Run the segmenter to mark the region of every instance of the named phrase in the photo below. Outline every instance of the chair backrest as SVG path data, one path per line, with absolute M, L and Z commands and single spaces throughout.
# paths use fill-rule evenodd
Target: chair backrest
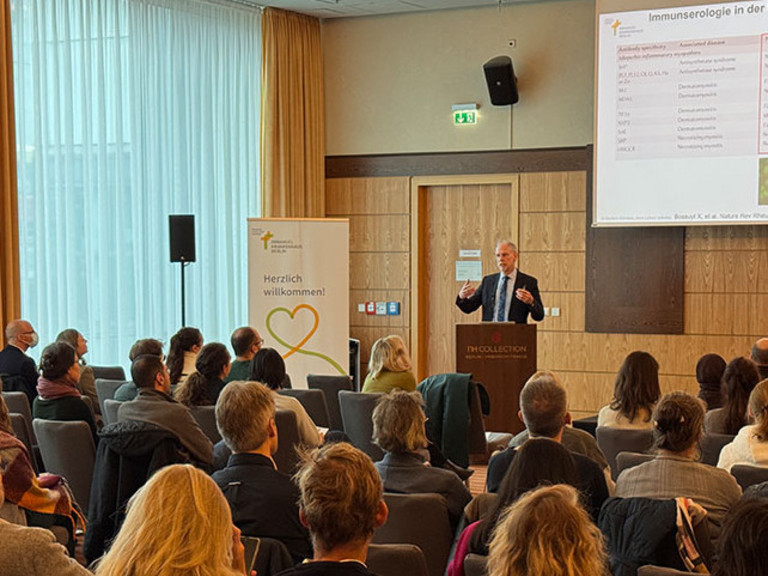
M 424 554 L 418 546 L 410 544 L 370 544 L 367 553 L 366 564 L 371 572 L 379 576 L 430 576 Z
M 623 451 L 617 454 L 616 459 L 616 468 L 615 472 L 617 477 L 625 470 L 654 459 L 654 454 L 647 454 Z
M 364 393 L 341 390 L 338 394 L 341 414 L 345 433 L 348 435 L 353 445 L 370 456 L 374 462 L 381 460 L 384 456 L 384 451 L 372 442 L 373 432 L 372 414 L 382 393 Z
M 729 470 L 743 490 L 753 485 L 768 481 L 768 468 L 745 465 L 735 465 Z
M 125 380 L 117 380 L 97 378 L 94 383 L 101 413 L 103 414 L 105 409 L 104 402 L 107 399 L 114 399 L 116 390 L 126 382 Z
M 286 396 L 291 396 L 295 398 L 301 403 L 316 426 L 330 428 L 330 419 L 328 407 L 324 392 L 317 389 L 282 389 L 277 393 Z
M 706 464 L 713 466 L 717 466 L 720 453 L 723 447 L 733 441 L 735 437 L 734 435 L 711 433 L 706 433 L 701 438 L 699 442 L 699 446 L 701 453 L 701 461 Z
M 343 430 L 343 423 L 339 406 L 338 393 L 341 390 L 353 390 L 353 385 L 350 377 L 343 375 L 322 375 L 308 374 L 307 379 L 308 389 L 322 389 L 325 395 L 329 414 L 330 424 L 329 428 L 333 430 Z
M 463 567 L 464 565 L 464 570 L 465 576 L 486 576 L 487 572 L 487 563 L 488 557 L 472 553 L 471 553 L 465 556 Z
M 681 571 L 669 568 L 651 565 L 647 565 L 637 568 L 637 576 L 690 576 L 690 572 Z
M 211 405 L 212 406 L 199 406 L 191 407 L 190 411 L 200 427 L 213 444 L 216 444 L 222 438 L 217 428 L 215 414 L 215 406 Z
M 10 413 L 9 415 L 14 434 L 18 440 L 24 444 L 28 451 L 31 462 L 35 472 L 39 474 L 39 469 L 30 433 L 31 427 L 31 423 L 22 414 L 14 413 Z
M 83 509 L 87 508 L 89 500 L 95 460 L 95 447 L 90 428 L 85 421 L 60 421 L 33 419 L 33 427 L 37 436 L 44 465 L 47 472 L 60 475 L 66 478 L 77 501 Z
M 120 366 L 95 366 L 91 365 L 95 379 L 99 379 L 120 380 L 125 381 L 126 377 L 124 369 Z
M 650 429 L 640 430 L 623 429 L 606 427 L 597 427 L 596 432 L 597 443 L 604 454 L 607 460 L 611 470 L 614 481 L 618 475 L 616 471 L 617 466 L 616 457 L 618 453 L 624 451 L 641 453 L 645 452 L 651 448 L 653 441 L 652 431 Z
M 105 424 L 107 425 L 115 423 L 118 421 L 118 411 L 120 406 L 122 402 L 110 399 L 105 399 L 102 414 Z
M 288 474 L 293 474 L 295 468 L 299 460 L 297 449 L 300 443 L 300 439 L 297 420 L 295 413 L 289 410 L 277 410 L 275 416 L 275 421 L 278 432 L 278 451 L 273 455 L 273 459 L 279 471 Z
M 31 409 L 27 395 L 23 392 L 13 391 L 3 391 L 2 396 L 10 413 L 14 413 L 22 415 L 26 421 L 28 433 L 32 446 L 37 445 L 37 440 L 32 425 L 32 414 Z M 34 453 L 30 452 L 31 456 Z
M 418 546 L 422 551 L 426 560 L 430 576 L 442 576 L 445 570 L 451 548 L 453 537 L 445 499 L 437 494 L 400 494 L 384 493 L 384 499 L 389 508 L 389 517 L 385 525 L 377 529 L 373 537 L 373 544 L 412 544 Z

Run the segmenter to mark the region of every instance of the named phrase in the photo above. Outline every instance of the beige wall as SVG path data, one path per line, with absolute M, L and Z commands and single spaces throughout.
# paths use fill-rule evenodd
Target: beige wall
M 575 0 L 403 15 L 327 20 L 323 24 L 326 106 L 326 154 L 332 155 L 515 149 L 585 145 L 592 142 L 593 97 L 594 0 Z M 512 107 L 492 107 L 482 69 L 483 62 L 500 55 L 508 55 L 513 59 L 521 101 Z M 451 115 L 451 104 L 478 102 L 480 115 L 477 126 L 453 127 Z M 511 38 L 518 42 L 514 49 L 507 45 Z

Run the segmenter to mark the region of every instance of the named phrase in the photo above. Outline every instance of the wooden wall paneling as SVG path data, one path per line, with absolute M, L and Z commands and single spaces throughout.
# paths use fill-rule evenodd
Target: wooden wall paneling
M 408 214 L 385 214 L 383 215 L 349 215 L 350 227 L 350 252 L 410 252 L 410 218 Z
M 746 225 L 742 226 L 694 226 L 686 228 L 686 244 L 685 248 L 687 252 L 696 251 L 704 251 L 708 252 L 720 250 L 744 250 L 753 251 L 768 250 L 768 226 Z
M 586 172 L 582 171 L 570 172 L 525 173 L 520 176 L 520 212 L 584 212 L 586 205 Z
M 686 270 L 685 279 L 685 292 L 710 292 L 733 293 L 739 292 L 764 293 L 768 291 L 768 250 L 750 251 L 724 251 L 714 250 L 709 252 L 693 251 L 687 253 L 685 261 Z
M 768 294 L 759 295 L 740 293 L 725 294 L 699 293 L 688 293 L 685 299 L 685 334 L 730 335 L 745 335 L 754 334 L 760 327 L 756 321 L 768 308 Z
M 380 289 L 384 287 L 391 289 L 408 289 L 410 281 L 410 258 L 408 253 L 350 253 L 350 289 Z
M 395 177 L 391 178 L 339 178 L 326 180 L 326 216 L 344 216 L 356 214 L 408 214 L 410 210 L 410 179 L 406 177 Z
M 584 212 L 564 212 L 544 213 L 520 213 L 520 249 L 526 252 L 533 251 L 585 251 L 585 221 Z
M 550 309 L 555 308 L 559 308 L 560 316 L 554 316 L 550 315 L 545 318 L 545 321 L 539 324 L 539 331 L 558 331 L 583 332 L 585 320 L 584 310 L 585 296 L 584 292 L 569 292 L 543 291 L 541 294 L 542 301 L 545 307 Z
M 538 278 L 540 289 L 567 292 L 584 292 L 585 286 L 585 252 L 527 252 L 521 248 L 519 263 L 520 269 Z

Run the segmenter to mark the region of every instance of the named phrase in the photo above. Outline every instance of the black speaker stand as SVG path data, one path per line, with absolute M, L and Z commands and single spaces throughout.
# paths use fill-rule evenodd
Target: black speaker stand
M 185 317 L 185 273 L 184 275 L 185 267 L 190 263 L 185 261 L 184 260 L 183 256 L 180 262 L 181 278 L 181 326 L 184 327 L 186 326 Z

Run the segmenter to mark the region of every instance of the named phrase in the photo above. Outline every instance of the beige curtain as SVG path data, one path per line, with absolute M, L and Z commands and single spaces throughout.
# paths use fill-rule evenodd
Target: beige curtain
M 322 47 L 319 19 L 267 7 L 262 17 L 263 49 L 261 128 L 262 212 L 263 217 L 323 217 L 325 213 L 324 174 L 324 105 Z
M 4 342 L 4 326 L 10 320 L 18 317 L 20 312 L 19 260 L 17 198 L 17 178 L 13 81 L 13 66 L 12 62 L 10 0 L 0 0 L 2 7 L 0 11 L 0 329 L 3 333 L 0 338 Z

